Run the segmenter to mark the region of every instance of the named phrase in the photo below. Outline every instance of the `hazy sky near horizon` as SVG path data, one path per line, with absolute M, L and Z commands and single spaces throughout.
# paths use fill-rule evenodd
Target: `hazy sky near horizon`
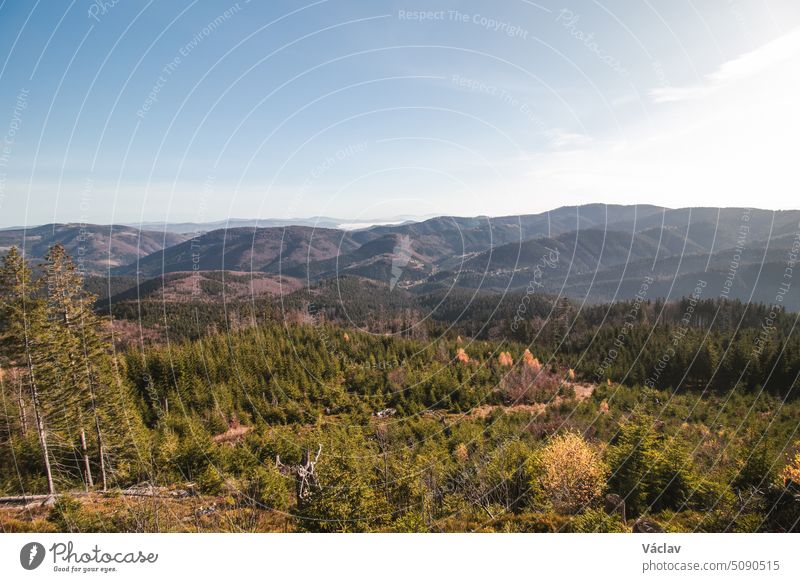
M 562 205 L 595 202 L 684 206 L 747 206 L 765 208 L 797 208 L 800 119 L 800 4 L 795 0 L 489 1 L 192 1 L 76 0 L 61 2 L 3 0 L 0 13 L 0 226 L 62 222 L 212 221 L 232 217 L 290 218 L 323 215 L 353 219 L 428 214 L 497 215 L 539 212 Z

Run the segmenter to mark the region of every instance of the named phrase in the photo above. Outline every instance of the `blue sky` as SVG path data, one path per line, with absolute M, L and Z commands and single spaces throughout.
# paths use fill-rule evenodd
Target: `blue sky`
M 800 70 L 800 4 L 793 0 L 596 1 L 530 2 L 411 1 L 219 2 L 106 0 L 61 2 L 5 0 L 0 9 L 0 226 L 65 222 L 211 221 L 231 217 L 289 218 L 322 215 L 356 219 L 411 214 L 501 215 L 538 212 L 562 205 L 593 202 L 753 206 L 771 208 L 796 207 L 799 114 L 796 104 Z

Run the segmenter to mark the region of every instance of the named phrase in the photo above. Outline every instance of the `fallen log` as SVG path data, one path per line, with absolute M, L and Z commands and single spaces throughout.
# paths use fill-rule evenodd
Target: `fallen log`
M 46 494 L 45 494 L 37 495 L 18 496 L 0 497 L 0 505 L 26 504 L 37 501 L 44 501 L 51 496 Z
M 184 489 L 168 489 L 163 487 L 147 486 L 137 486 L 122 490 L 111 490 L 104 492 L 91 492 L 81 491 L 65 492 L 54 495 L 44 494 L 38 494 L 24 495 L 0 497 L 0 506 L 7 505 L 27 505 L 33 503 L 46 501 L 57 498 L 61 495 L 67 495 L 74 498 L 88 497 L 94 495 L 101 497 L 117 495 L 128 497 L 177 498 L 184 498 L 197 495 L 195 483 L 188 483 Z
M 35 494 L 33 495 L 0 497 L 0 506 L 5 505 L 35 505 L 38 501 L 42 504 L 52 505 L 61 494 L 50 495 L 48 494 Z M 63 495 L 68 495 L 71 497 L 85 497 L 91 494 L 90 493 L 84 492 L 71 492 L 69 493 L 63 493 Z

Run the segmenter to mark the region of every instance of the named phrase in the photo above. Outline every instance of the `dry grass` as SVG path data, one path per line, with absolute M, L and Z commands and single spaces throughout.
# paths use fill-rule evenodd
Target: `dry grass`
M 140 533 L 163 532 L 284 532 L 292 530 L 291 519 L 282 513 L 252 507 L 230 498 L 203 495 L 186 498 L 150 497 L 127 497 L 115 492 L 110 494 L 95 493 L 71 502 L 73 508 L 60 514 L 51 507 L 35 504 L 24 507 L 0 506 L 0 532 L 119 532 Z

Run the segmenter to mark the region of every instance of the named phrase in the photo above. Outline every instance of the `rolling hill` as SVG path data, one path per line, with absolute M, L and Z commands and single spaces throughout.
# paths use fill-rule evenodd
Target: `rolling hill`
M 351 240 L 346 231 L 298 226 L 293 227 L 220 229 L 194 237 L 172 247 L 160 250 L 136 262 L 115 270 L 114 274 L 122 275 L 139 274 L 145 278 L 167 273 L 187 271 L 249 271 L 279 273 L 297 265 L 328 259 L 358 248 L 358 244 Z
M 133 263 L 139 258 L 147 256 L 164 248 L 172 247 L 186 239 L 188 235 L 139 229 L 125 226 L 64 224 L 51 224 L 26 229 L 20 228 L 0 231 L 0 255 L 4 255 L 11 246 L 22 248 L 29 259 L 35 261 L 41 260 L 53 244 L 61 243 L 77 263 L 81 265 L 87 274 L 107 274 L 109 270 Z

